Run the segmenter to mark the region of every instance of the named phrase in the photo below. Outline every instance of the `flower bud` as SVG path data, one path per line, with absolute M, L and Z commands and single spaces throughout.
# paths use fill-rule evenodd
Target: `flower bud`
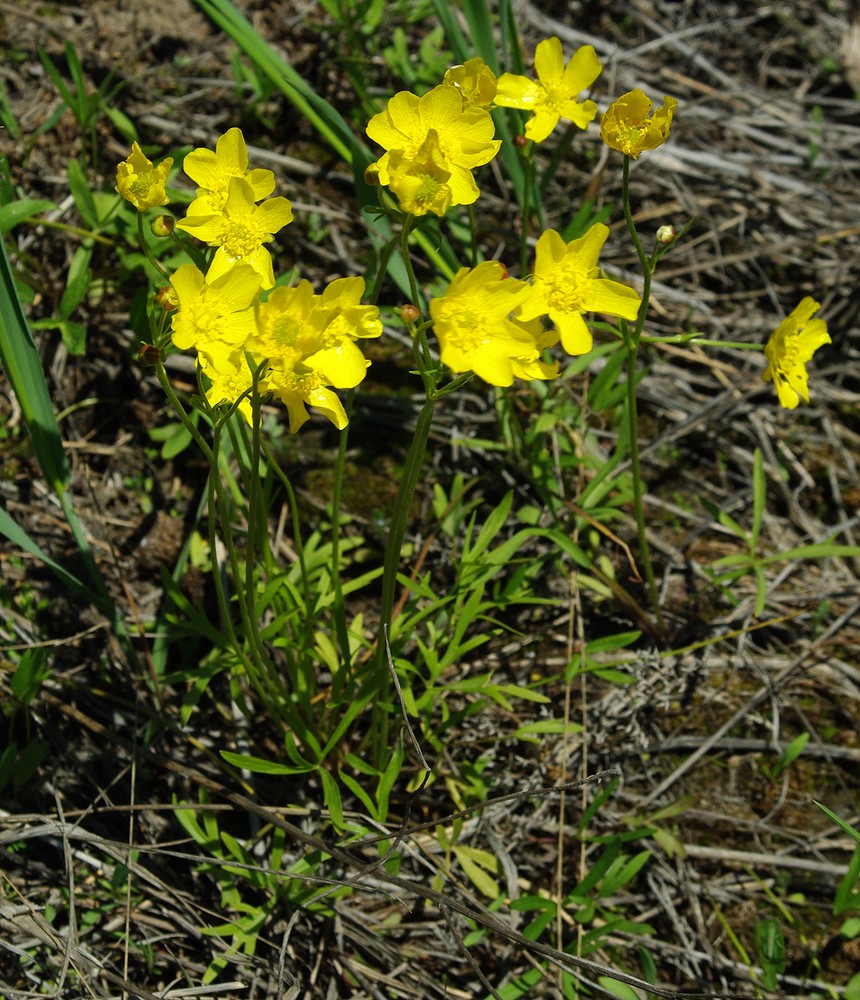
M 162 308 L 167 311 L 171 311 L 179 307 L 179 298 L 174 288 L 170 285 L 165 285 L 158 288 L 155 294 L 155 301 Z
M 410 324 L 417 322 L 420 318 L 421 314 L 417 307 L 412 304 L 405 304 L 399 308 L 399 314 L 401 318 L 405 323 Z
M 172 216 L 165 214 L 160 214 L 151 223 L 150 228 L 153 235 L 160 238 L 166 237 L 171 235 L 174 229 L 175 221 Z
M 666 245 L 671 244 L 676 238 L 676 232 L 674 226 L 670 225 L 661 225 L 656 232 L 656 238 L 657 242 Z
M 372 163 L 366 167 L 364 173 L 364 179 L 367 184 L 371 186 L 379 186 L 379 169 L 377 163 Z
M 160 359 L 160 353 L 157 347 L 151 344 L 144 344 L 140 349 L 137 356 L 139 364 L 144 367 L 155 367 Z

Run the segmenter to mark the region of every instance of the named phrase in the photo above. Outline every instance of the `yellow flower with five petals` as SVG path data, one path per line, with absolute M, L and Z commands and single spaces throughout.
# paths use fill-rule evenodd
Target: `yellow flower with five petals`
M 798 305 L 779 325 L 770 337 L 764 351 L 768 364 L 762 376 L 763 381 L 773 381 L 781 406 L 791 409 L 796 408 L 800 400 L 809 403 L 807 363 L 818 348 L 831 342 L 825 321 L 819 318 L 813 319 L 813 315 L 820 307 L 819 303 L 807 295 Z
M 389 101 L 385 110 L 372 118 L 367 127 L 367 135 L 386 150 L 374 166 L 380 184 L 390 186 L 396 174 L 407 190 L 411 190 L 405 180 L 414 164 L 419 176 L 423 170 L 439 183 L 444 172 L 450 175 L 444 182 L 450 196 L 450 205 L 466 205 L 474 203 L 480 192 L 471 174 L 472 170 L 489 162 L 497 153 L 502 141 L 493 139 L 495 128 L 490 112 L 478 107 L 464 107 L 459 91 L 455 87 L 439 85 L 421 97 L 405 91 L 395 94 Z M 440 204 L 439 198 L 432 198 L 426 204 Z
M 590 351 L 593 342 L 591 333 L 583 317 L 585 312 L 596 311 L 631 320 L 637 317 L 641 299 L 635 290 L 621 283 L 603 277 L 598 264 L 598 256 L 609 234 L 609 227 L 596 222 L 583 237 L 566 243 L 558 232 L 548 229 L 539 238 L 536 249 L 536 261 L 532 284 L 532 295 L 519 309 L 518 316 L 525 321 L 546 314 L 558 330 L 563 348 L 569 355 L 580 355 Z
M 275 177 L 271 170 L 259 168 L 248 171 L 248 156 L 246 143 L 240 128 L 233 127 L 217 139 L 215 151 L 203 147 L 194 149 L 184 158 L 183 169 L 187 176 L 198 185 L 195 199 L 188 208 L 187 215 L 208 215 L 220 213 L 224 210 L 229 193 L 230 178 L 239 177 L 251 184 L 254 201 L 259 201 L 271 194 L 275 186 Z
M 570 120 L 582 130 L 594 119 L 598 106 L 591 100 L 577 101 L 576 96 L 591 86 L 601 72 L 602 67 L 593 47 L 589 45 L 580 47 L 565 66 L 561 39 L 554 37 L 541 41 L 536 47 L 534 63 L 537 80 L 509 73 L 502 74 L 498 80 L 494 105 L 534 112 L 525 127 L 526 138 L 539 143 L 548 137 L 562 118 Z
M 255 201 L 255 192 L 250 182 L 241 177 L 231 177 L 228 184 L 228 194 L 223 213 L 188 216 L 177 224 L 177 228 L 189 232 L 210 245 L 218 247 L 207 273 L 207 280 L 212 282 L 240 263 L 248 264 L 261 276 L 263 288 L 270 288 L 275 283 L 271 255 L 263 244 L 272 241 L 276 233 L 293 219 L 290 202 L 284 197 L 269 198 L 258 205 Z
M 210 283 L 194 265 L 187 264 L 179 267 L 169 279 L 178 299 L 179 305 L 171 320 L 172 339 L 175 346 L 181 350 L 193 348 L 200 352 L 214 352 L 220 349 L 218 345 L 241 345 L 257 329 L 252 304 L 260 288 L 260 277 L 250 266 L 241 265 Z
M 654 110 L 653 115 L 649 116 L 654 103 L 641 90 L 635 89 L 620 97 L 609 106 L 601 118 L 600 136 L 607 145 L 635 159 L 645 150 L 659 147 L 668 137 L 673 117 L 678 101 L 670 96 L 664 96 L 664 105 Z
M 555 341 L 554 335 L 547 336 L 539 327 L 514 320 L 510 316 L 532 295 L 528 284 L 509 277 L 503 265 L 497 261 L 486 261 L 473 268 L 462 268 L 457 272 L 444 295 L 431 300 L 429 307 L 435 333 L 440 345 L 440 359 L 455 373 L 471 371 L 493 386 L 510 386 L 515 377 L 530 379 L 549 379 L 557 376 L 557 366 L 540 361 L 540 350 Z

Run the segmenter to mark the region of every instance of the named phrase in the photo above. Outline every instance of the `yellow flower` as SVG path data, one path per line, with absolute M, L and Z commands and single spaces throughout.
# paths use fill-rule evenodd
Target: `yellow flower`
M 240 263 L 249 264 L 262 278 L 262 287 L 269 288 L 275 283 L 271 255 L 262 244 L 273 241 L 274 234 L 293 219 L 290 202 L 282 197 L 271 198 L 257 205 L 251 183 L 243 178 L 231 177 L 228 186 L 229 191 L 223 212 L 217 214 L 188 216 L 177 224 L 177 228 L 191 233 L 210 245 L 218 248 L 207 273 L 207 279 L 210 283 Z
M 237 400 L 241 400 L 237 408 L 249 425 L 253 424 L 253 411 L 250 391 L 253 383 L 252 372 L 242 348 L 231 350 L 225 346 L 209 353 L 198 355 L 199 366 L 211 384 L 205 393 L 207 401 L 213 407 L 223 404 L 234 404 Z M 259 380 L 258 385 L 261 396 L 268 392 L 264 380 Z
M 133 142 L 130 157 L 117 165 L 116 176 L 116 189 L 121 196 L 132 204 L 140 213 L 151 207 L 167 205 L 166 183 L 167 176 L 173 162 L 171 157 L 166 158 L 155 168 L 152 163 L 143 153 L 137 142 Z
M 421 97 L 405 91 L 394 95 L 384 111 L 374 116 L 367 126 L 367 135 L 387 151 L 376 163 L 379 184 L 390 186 L 395 175 L 405 190 L 412 191 L 406 178 L 420 176 L 423 170 L 438 182 L 444 171 L 450 175 L 444 183 L 450 194 L 450 205 L 470 205 L 477 199 L 479 192 L 471 173 L 473 169 L 490 161 L 498 151 L 502 141 L 493 139 L 495 126 L 488 111 L 475 107 L 464 107 L 459 91 L 453 87 L 440 85 Z
M 582 314 L 593 310 L 630 320 L 636 319 L 641 300 L 639 295 L 626 285 L 602 277 L 598 262 L 598 256 L 609 234 L 609 227 L 597 222 L 584 236 L 566 244 L 558 232 L 546 230 L 538 240 L 531 296 L 519 310 L 518 317 L 527 320 L 547 314 L 559 332 L 562 345 L 568 354 L 580 356 L 592 348 L 592 336 Z
M 558 367 L 540 362 L 540 349 L 547 344 L 543 334 L 536 328 L 511 319 L 511 315 L 532 293 L 525 283 L 508 277 L 504 267 L 497 261 L 486 261 L 471 269 L 465 268 L 458 270 L 444 296 L 430 300 L 430 309 L 434 330 L 439 341 L 441 360 L 455 373 L 472 371 L 489 384 L 500 386 L 511 385 L 515 377 L 531 379 L 546 379 L 555 377 Z
M 653 116 L 648 118 L 654 103 L 640 90 L 636 89 L 620 97 L 608 107 L 601 119 L 600 136 L 608 146 L 636 159 L 645 149 L 654 149 L 663 143 L 669 135 L 672 120 L 678 101 L 674 98 L 664 95 L 664 106 L 654 110 Z
M 389 185 L 403 211 L 416 215 L 423 215 L 431 212 L 441 217 L 446 213 L 452 202 L 453 194 L 448 183 L 452 173 L 446 169 L 436 131 L 432 128 L 415 158 L 407 159 L 401 151 L 392 151 L 389 155 L 390 180 Z M 479 191 L 471 174 L 467 172 L 466 176 L 474 190 L 470 201 L 460 200 L 459 204 L 469 204 L 478 198 Z
M 170 279 L 179 301 L 179 308 L 171 319 L 172 339 L 175 346 L 182 350 L 190 348 L 213 354 L 220 349 L 219 344 L 242 345 L 256 328 L 252 304 L 260 288 L 260 277 L 250 266 L 242 265 L 209 283 L 195 266 L 188 264 L 180 266 Z
M 187 155 L 183 163 L 183 170 L 198 186 L 196 198 L 189 207 L 187 215 L 208 215 L 223 212 L 229 193 L 229 180 L 234 177 L 240 177 L 251 185 L 254 201 L 258 201 L 271 194 L 275 186 L 274 172 L 266 169 L 248 170 L 248 159 L 247 148 L 241 129 L 231 128 L 216 141 L 216 151 L 205 148 L 197 148 Z
M 536 48 L 534 65 L 538 80 L 505 72 L 498 79 L 495 101 L 496 106 L 510 107 L 533 112 L 533 116 L 526 124 L 525 134 L 527 139 L 540 143 L 547 138 L 562 118 L 571 120 L 580 128 L 585 128 L 596 116 L 597 106 L 592 100 L 577 102 L 575 97 L 594 83 L 602 68 L 593 47 L 589 45 L 579 48 L 565 67 L 560 38 L 554 37 L 541 41 Z
M 475 57 L 460 65 L 449 68 L 444 76 L 443 85 L 456 88 L 460 93 L 464 107 L 476 107 L 488 110 L 492 105 L 496 94 L 497 84 L 496 76 L 482 58 Z
M 268 358 L 270 367 L 266 377 L 266 385 L 289 409 L 291 431 L 297 431 L 308 418 L 306 404 L 320 409 L 339 430 L 346 426 L 347 418 L 342 406 L 332 388 L 353 388 L 363 380 L 369 364 L 355 343 L 356 339 L 380 336 L 382 330 L 378 307 L 359 303 L 365 287 L 363 278 L 352 277 L 332 280 L 321 296 L 315 295 L 309 281 L 303 280 L 293 288 L 281 287 L 275 289 L 257 309 L 257 333 L 247 341 L 247 347 L 254 355 Z
M 326 386 L 324 377 L 313 371 L 299 371 L 295 372 L 272 372 L 271 387 L 275 394 L 287 407 L 290 423 L 290 431 L 295 434 L 310 417 L 305 406 L 311 406 L 323 413 L 338 430 L 342 430 L 348 425 L 348 417 L 339 398 L 334 391 Z
M 771 335 L 764 350 L 768 365 L 762 376 L 764 381 L 773 381 L 781 405 L 786 408 L 796 408 L 800 400 L 809 403 L 808 376 L 805 366 L 818 348 L 831 342 L 825 321 L 821 319 L 812 319 L 813 314 L 820 308 L 820 304 L 807 295 Z

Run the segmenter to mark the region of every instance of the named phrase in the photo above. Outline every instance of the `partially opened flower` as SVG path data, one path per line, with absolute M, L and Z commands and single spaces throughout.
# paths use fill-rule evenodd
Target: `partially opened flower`
M 547 314 L 558 330 L 562 345 L 568 354 L 581 355 L 590 350 L 593 342 L 591 333 L 583 317 L 586 312 L 595 311 L 631 320 L 637 317 L 641 298 L 632 288 L 602 276 L 598 263 L 599 254 L 609 234 L 608 226 L 596 222 L 584 236 L 568 243 L 554 230 L 546 230 L 538 239 L 531 295 L 518 312 L 519 319 L 527 320 Z
M 486 261 L 471 269 L 464 268 L 457 272 L 445 294 L 431 300 L 429 307 L 435 333 L 439 341 L 441 361 L 456 373 L 472 371 L 489 384 L 500 386 L 511 385 L 515 377 L 545 379 L 554 377 L 557 371 L 554 367 L 540 362 L 540 341 L 537 329 L 511 319 L 511 314 L 529 298 L 531 290 L 525 283 L 509 277 L 499 261 Z
M 233 127 L 217 139 L 215 151 L 205 148 L 197 148 L 187 155 L 183 163 L 183 171 L 198 185 L 197 197 L 188 208 L 188 215 L 208 215 L 223 212 L 229 193 L 229 180 L 234 177 L 240 177 L 250 184 L 253 194 L 253 200 L 258 201 L 271 194 L 275 186 L 274 174 L 271 170 L 258 168 L 249 171 L 247 147 L 241 130 Z
M 409 179 L 425 174 L 438 184 L 446 171 L 450 175 L 444 183 L 448 190 L 451 205 L 472 204 L 480 194 L 470 171 L 491 161 L 502 142 L 493 138 L 495 127 L 489 112 L 477 107 L 464 107 L 459 91 L 453 87 L 440 85 L 421 97 L 405 91 L 396 94 L 389 100 L 386 110 L 374 116 L 367 126 L 367 135 L 386 150 L 375 166 L 379 184 L 387 186 L 399 182 L 409 198 L 414 196 L 415 184 Z M 428 204 L 439 204 L 438 199 L 421 199 Z
M 594 83 L 602 68 L 593 47 L 589 45 L 579 48 L 565 67 L 561 42 L 558 37 L 542 40 L 536 47 L 534 63 L 537 80 L 509 73 L 499 76 L 494 104 L 498 106 L 509 107 L 534 112 L 526 124 L 525 133 L 527 139 L 540 143 L 548 137 L 562 118 L 570 120 L 583 130 L 594 118 L 598 109 L 596 103 L 590 100 L 579 102 L 575 98 Z
M 805 366 L 818 348 L 831 342 L 825 321 L 819 318 L 813 319 L 813 314 L 820 308 L 820 304 L 810 297 L 805 297 L 771 335 L 764 351 L 768 364 L 762 376 L 764 381 L 773 381 L 781 405 L 786 408 L 796 408 L 801 399 L 808 404 L 808 374 Z
M 678 103 L 675 98 L 664 96 L 664 105 L 655 110 L 649 118 L 653 103 L 641 90 L 636 89 L 620 97 L 608 107 L 601 119 L 600 136 L 607 145 L 636 159 L 644 150 L 659 147 L 668 137 L 673 116 Z
M 497 78 L 481 57 L 474 57 L 463 64 L 452 67 L 446 71 L 442 84 L 456 88 L 462 97 L 464 107 L 472 106 L 488 110 L 492 105 L 497 91 Z
M 207 354 L 199 354 L 200 367 L 210 383 L 205 392 L 208 403 L 213 407 L 223 404 L 233 405 L 239 400 L 237 408 L 249 425 L 253 423 L 252 389 L 253 375 L 244 351 L 241 347 L 233 350 L 225 345 Z M 258 390 L 261 395 L 268 391 L 264 381 L 259 381 Z
M 143 153 L 138 143 L 133 141 L 130 156 L 116 166 L 116 190 L 123 198 L 131 203 L 140 213 L 149 208 L 166 205 L 169 200 L 166 193 L 166 180 L 173 161 L 171 157 L 166 158 L 155 168 L 152 163 Z
M 203 353 L 221 351 L 224 345 L 241 346 L 256 329 L 253 302 L 260 288 L 260 277 L 250 266 L 242 265 L 209 283 L 195 266 L 188 264 L 180 266 L 170 279 L 179 301 L 179 308 L 171 317 L 172 341 L 181 350 L 193 348 Z
M 218 248 L 207 273 L 207 280 L 212 282 L 240 263 L 249 264 L 262 278 L 262 287 L 269 288 L 275 283 L 271 255 L 263 244 L 271 242 L 277 232 L 293 219 L 290 202 L 284 197 L 270 198 L 258 205 L 255 201 L 255 193 L 249 181 L 239 177 L 229 179 L 227 199 L 223 211 L 217 214 L 188 216 L 177 224 L 177 228 L 189 232 L 210 245 Z

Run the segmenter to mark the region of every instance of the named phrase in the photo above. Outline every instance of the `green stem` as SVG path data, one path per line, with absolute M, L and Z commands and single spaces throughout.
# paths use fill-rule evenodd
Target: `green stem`
M 154 257 L 146 240 L 143 225 L 143 217 L 142 213 L 138 212 L 137 217 L 138 236 L 140 247 L 145 257 L 156 270 L 165 278 L 169 278 L 170 274 L 163 264 Z
M 340 518 L 348 441 L 349 437 L 349 423 L 340 432 L 335 468 L 331 507 L 331 574 L 335 595 L 334 604 L 332 609 L 334 626 L 340 649 L 341 671 L 332 678 L 333 692 L 341 692 L 349 673 L 351 661 L 350 647 L 345 608 L 340 572 Z M 348 416 L 351 416 L 355 389 L 351 388 L 347 392 L 345 408 Z
M 645 491 L 640 462 L 636 370 L 637 353 L 649 305 L 653 263 L 645 252 L 634 223 L 630 202 L 629 179 L 629 156 L 624 156 L 622 187 L 624 217 L 643 270 L 643 291 L 641 304 L 635 325 L 631 331 L 627 323 L 622 321 L 621 329 L 627 349 L 627 403 L 626 412 L 634 492 L 634 508 L 640 556 L 649 594 L 651 605 L 659 627 L 663 630 L 663 617 L 646 532 L 643 501 Z
M 529 143 L 523 151 L 524 166 L 523 189 L 521 212 L 522 231 L 520 238 L 520 277 L 523 278 L 527 274 L 528 258 L 528 235 L 530 227 L 530 210 L 534 173 L 534 143 Z
M 419 301 L 417 282 L 411 260 L 408 243 L 409 238 L 414 220 L 414 215 L 408 215 L 404 217 L 400 240 L 401 251 L 409 282 L 411 299 L 416 308 L 420 308 Z
M 628 431 L 634 494 L 633 498 L 639 548 L 642 566 L 647 584 L 651 605 L 660 628 L 663 629 L 663 618 L 647 538 L 643 503 L 644 485 L 640 464 L 638 426 L 636 375 L 636 347 L 628 347 L 627 366 L 627 409 Z
M 756 351 L 762 352 L 765 345 L 758 343 L 726 341 L 700 338 L 695 334 L 680 334 L 661 337 L 642 335 L 640 343 L 658 345 L 669 344 L 675 344 L 679 345 L 692 344 L 697 346 Z

